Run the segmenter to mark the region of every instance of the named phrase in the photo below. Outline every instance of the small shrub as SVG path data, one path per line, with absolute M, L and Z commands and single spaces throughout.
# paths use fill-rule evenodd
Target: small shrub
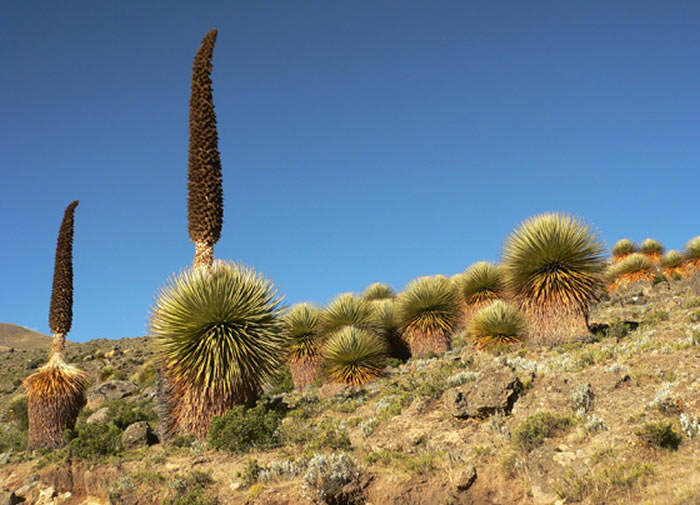
M 684 413 L 680 413 L 680 421 L 681 431 L 689 438 L 693 438 L 700 430 L 700 419 L 696 416 Z
M 590 410 L 595 396 L 591 388 L 591 384 L 581 384 L 574 389 L 571 395 L 574 406 L 575 414 L 580 417 L 585 415 Z
M 180 448 L 190 447 L 198 440 L 196 436 L 192 434 L 178 434 L 170 440 L 170 446 Z
M 268 408 L 260 402 L 254 407 L 236 406 L 221 416 L 215 417 L 212 422 L 209 440 L 212 447 L 236 453 L 246 452 L 254 448 L 270 448 L 278 445 L 277 429 L 284 414 L 278 410 Z
M 17 395 L 10 400 L 7 409 L 7 414 L 8 420 L 15 422 L 20 429 L 24 430 L 28 430 L 28 414 L 27 399 L 25 395 Z
M 292 478 L 302 474 L 305 470 L 305 465 L 296 462 L 291 459 L 283 461 L 273 461 L 271 462 L 258 472 L 258 480 L 261 482 L 268 482 L 285 478 Z
M 257 459 L 250 458 L 246 461 L 246 465 L 242 473 L 238 475 L 241 479 L 244 485 L 249 486 L 253 485 L 254 483 L 258 481 L 259 473 L 261 472 L 262 468 L 258 463 Z
M 122 430 L 126 429 L 130 425 L 137 422 L 144 421 L 152 422 L 157 420 L 157 415 L 152 407 L 143 403 L 137 404 L 117 400 L 109 403 L 104 406 L 108 408 L 108 417 L 115 426 Z
M 95 423 L 93 424 L 83 424 L 78 426 L 75 431 L 71 430 L 67 430 L 65 437 L 69 442 L 69 453 L 78 458 L 90 460 L 118 454 L 122 451 L 121 440 L 121 431 L 118 427 L 111 423 Z
M 108 366 L 103 367 L 100 373 L 100 381 L 103 382 L 105 381 L 112 376 L 115 372 L 116 371 L 114 367 L 110 365 L 106 365 Z
M 695 323 L 700 322 L 700 310 L 696 311 L 692 311 L 688 316 L 688 321 L 692 323 Z
M 677 450 L 681 440 L 681 436 L 674 431 L 671 423 L 657 422 L 659 423 L 647 423 L 635 433 L 644 445 L 650 447 L 657 447 Z
M 20 429 L 16 426 L 0 426 L 0 452 L 4 452 L 8 451 L 19 452 L 25 450 L 27 446 L 28 438 L 27 429 Z
M 294 389 L 294 384 L 292 378 L 291 372 L 288 366 L 284 366 L 281 371 L 271 377 L 269 384 L 269 389 L 266 391 L 266 395 L 271 396 L 277 395 L 283 393 L 288 393 Z
M 152 360 L 141 365 L 137 370 L 130 378 L 132 382 L 142 387 L 148 386 L 155 385 L 156 379 L 156 371 L 155 362 Z
M 669 319 L 669 315 L 667 311 L 656 309 L 658 310 L 653 310 L 647 313 L 644 318 L 644 324 L 649 325 L 654 325 L 659 323 L 663 321 L 667 321 Z
M 692 308 L 700 307 L 700 297 L 696 297 L 691 299 L 686 303 L 685 307 L 689 309 Z
M 170 480 L 168 484 L 168 488 L 173 491 L 173 496 L 162 502 L 165 505 L 217 505 L 219 500 L 205 489 L 213 482 L 209 474 L 201 471 L 193 470 L 185 475 L 177 475 Z
M 550 438 L 559 431 L 567 428 L 573 424 L 571 417 L 558 415 L 548 412 L 537 412 L 526 419 L 517 427 L 513 434 L 514 441 L 520 448 L 528 452 L 542 444 L 546 438 Z
M 315 454 L 309 462 L 307 470 L 303 477 L 303 489 L 306 496 L 316 503 L 317 500 L 327 504 L 341 503 L 339 500 L 343 487 L 353 481 L 359 481 L 360 472 L 352 458 L 345 453 L 335 453 L 330 455 L 320 454 Z M 346 497 L 342 503 L 354 503 L 359 497 Z

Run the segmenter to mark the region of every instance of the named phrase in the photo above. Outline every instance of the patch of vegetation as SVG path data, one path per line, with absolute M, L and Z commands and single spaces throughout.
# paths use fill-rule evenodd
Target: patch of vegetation
M 221 416 L 214 417 L 210 431 L 209 442 L 214 448 L 236 453 L 243 453 L 255 448 L 265 449 L 277 446 L 279 442 L 277 429 L 284 415 L 281 409 L 269 408 L 262 402 L 258 402 L 257 406 L 250 408 L 240 405 L 234 407 Z
M 527 452 L 543 444 L 544 440 L 553 436 L 558 432 L 566 429 L 572 425 L 574 421 L 571 416 L 565 415 L 560 415 L 549 412 L 537 412 L 526 419 L 517 427 L 513 433 L 513 439 L 518 447 Z
M 126 429 L 131 424 L 142 421 L 152 422 L 157 420 L 157 415 L 151 406 L 145 401 L 134 403 L 126 402 L 122 400 L 116 400 L 111 402 L 106 402 L 103 406 L 108 408 L 108 419 L 121 430 Z
M 686 303 L 685 308 L 689 308 L 687 309 L 693 308 L 700 307 L 700 297 L 696 297 L 691 299 Z
M 214 482 L 208 473 L 194 470 L 183 476 L 178 475 L 172 478 L 168 483 L 168 488 L 173 491 L 173 495 L 163 502 L 164 505 L 218 505 L 218 499 L 206 488 Z
M 252 485 L 257 482 L 260 471 L 263 469 L 258 463 L 257 459 L 251 458 L 247 458 L 246 465 L 242 472 L 238 472 L 235 476 L 241 479 L 243 484 L 247 487 Z
M 569 469 L 567 473 L 552 486 L 554 490 L 561 499 L 573 502 L 581 502 L 588 499 L 590 503 L 610 503 L 612 498 L 636 488 L 643 484 L 654 472 L 654 466 L 648 463 L 633 462 L 635 463 L 620 463 L 611 465 L 594 472 L 590 470 L 578 474 L 574 469 Z
M 649 311 L 645 316 L 643 320 L 644 324 L 652 326 L 669 319 L 669 313 L 663 310 L 658 309 Z
M 677 450 L 681 440 L 681 435 L 673 430 L 672 422 L 659 422 L 655 423 L 647 423 L 635 433 L 643 444 L 648 447 L 657 447 L 674 450 Z
M 388 466 L 394 466 L 412 474 L 423 475 L 430 473 L 437 469 L 437 461 L 439 454 L 434 452 L 424 451 L 418 454 L 408 454 L 400 451 L 384 450 L 372 452 L 365 457 L 368 464 L 380 464 Z
M 0 452 L 4 452 L 8 451 L 19 452 L 25 450 L 27 446 L 28 436 L 26 429 L 21 429 L 17 425 L 13 426 L 4 426 L 0 428 Z
M 281 371 L 271 377 L 269 384 L 269 388 L 266 392 L 266 396 L 272 396 L 284 393 L 288 393 L 294 389 L 294 385 L 289 367 L 285 365 L 281 370 Z
M 25 395 L 17 395 L 11 399 L 7 407 L 7 417 L 9 421 L 16 423 L 17 427 L 23 430 L 28 430 L 28 414 L 27 399 Z
M 122 451 L 121 438 L 122 431 L 115 425 L 111 423 L 94 423 L 92 424 L 81 424 L 77 425 L 75 430 L 66 430 L 64 437 L 68 444 L 68 450 L 71 455 L 80 459 L 93 460 L 118 454 Z

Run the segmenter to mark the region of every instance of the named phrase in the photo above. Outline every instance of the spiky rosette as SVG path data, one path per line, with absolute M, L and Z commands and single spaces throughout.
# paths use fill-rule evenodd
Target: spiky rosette
M 469 332 L 474 339 L 476 348 L 483 349 L 494 345 L 505 344 L 511 344 L 523 341 L 527 335 L 527 321 L 525 315 L 515 307 L 501 300 L 496 300 L 474 314 L 469 326 Z
M 410 350 L 407 344 L 403 339 L 399 330 L 395 314 L 395 303 L 393 299 L 374 300 L 373 305 L 381 327 L 381 332 L 387 344 L 389 356 L 404 361 L 408 360 L 410 356 Z
M 191 240 L 195 243 L 195 265 L 210 265 L 213 261 L 213 246 L 219 240 L 223 219 L 223 198 L 221 165 L 218 147 L 218 138 L 213 100 L 211 75 L 213 51 L 218 31 L 212 28 L 203 38 L 194 60 L 192 76 L 189 123 L 188 194 L 188 229 Z
M 616 242 L 612 249 L 612 253 L 614 261 L 618 261 L 631 254 L 638 251 L 638 247 L 631 239 L 624 238 Z
M 654 239 L 646 238 L 641 244 L 639 249 L 641 253 L 649 257 L 653 261 L 657 264 L 661 262 L 661 258 L 665 250 L 664 246 L 658 241 Z
M 64 444 L 63 436 L 64 430 L 73 428 L 78 415 L 85 403 L 85 392 L 89 378 L 86 373 L 70 365 L 66 364 L 61 353 L 54 353 L 46 364 L 36 372 L 24 379 L 23 386 L 27 393 L 27 400 L 29 427 L 29 435 L 28 446 L 29 450 L 48 447 L 58 447 Z
M 700 235 L 689 240 L 686 245 L 686 257 L 690 265 L 695 269 L 700 269 Z
M 54 272 L 49 314 L 49 326 L 53 334 L 66 334 L 70 331 L 72 323 L 73 289 L 73 266 L 72 262 L 74 226 L 74 212 L 80 201 L 75 200 L 66 207 L 59 231 L 55 255 Z
M 345 327 L 351 326 L 375 333 L 380 332 L 380 325 L 373 307 L 372 303 L 362 298 L 355 296 L 351 293 L 343 293 L 334 298 L 328 305 L 321 315 L 321 329 L 324 334 L 328 335 Z
M 397 296 L 396 303 L 396 316 L 404 339 L 409 345 L 412 357 L 423 357 L 431 353 L 440 354 L 450 349 L 451 341 L 451 334 L 456 322 L 459 304 L 459 299 L 456 287 L 447 277 L 440 275 L 417 278 L 410 282 L 404 291 Z
M 380 376 L 386 364 L 386 348 L 383 339 L 375 334 L 355 327 L 347 326 L 334 333 L 324 345 L 322 353 L 325 360 L 326 373 L 332 380 L 349 385 L 362 385 L 372 378 Z
M 540 343 L 555 343 L 572 340 L 589 334 L 587 319 L 590 306 L 602 284 L 602 275 L 604 266 L 602 245 L 590 228 L 578 219 L 564 213 L 548 213 L 533 217 L 523 222 L 506 240 L 503 253 L 503 273 L 506 286 L 515 297 L 520 309 L 524 311 L 529 321 L 531 339 Z
M 294 306 L 285 313 L 282 320 L 283 329 L 289 340 L 289 355 L 291 376 L 296 389 L 302 390 L 308 385 L 313 384 L 319 377 L 323 360 L 320 353 L 320 316 L 321 312 L 319 308 L 306 302 Z
M 282 311 L 277 293 L 271 282 L 250 268 L 229 262 L 215 261 L 210 268 L 192 268 L 172 277 L 159 294 L 152 310 L 150 331 L 156 342 L 170 393 L 174 400 L 170 401 L 171 406 L 168 438 L 176 432 L 192 433 L 201 438 L 206 438 L 212 417 L 223 413 L 235 404 L 254 402 L 263 383 L 277 371 L 286 355 L 288 341 L 281 329 L 279 317 Z
M 367 301 L 371 301 L 389 299 L 391 299 L 396 295 L 392 287 L 386 284 L 378 282 L 375 282 L 367 287 L 363 293 L 362 297 Z
M 652 260 L 646 255 L 639 253 L 634 253 L 617 263 L 610 266 L 607 270 L 605 274 L 608 283 L 608 290 L 613 291 L 621 287 L 640 280 L 646 280 L 651 281 L 654 277 L 654 265 Z
M 683 268 L 684 258 L 680 252 L 675 250 L 670 250 L 662 257 L 661 266 L 663 267 L 664 275 L 670 278 L 672 278 L 686 275 L 686 269 Z
M 502 298 L 505 294 L 505 288 L 502 277 L 501 272 L 497 266 L 489 262 L 481 261 L 472 265 L 458 278 L 457 286 L 461 300 L 460 308 L 463 315 L 464 323 L 465 328 L 469 325 L 469 322 L 474 313 L 494 301 Z

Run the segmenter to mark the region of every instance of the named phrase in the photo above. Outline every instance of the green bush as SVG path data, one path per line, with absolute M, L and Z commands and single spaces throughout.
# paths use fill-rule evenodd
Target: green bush
M 541 445 L 546 438 L 550 438 L 558 432 L 569 427 L 573 422 L 571 416 L 563 416 L 547 412 L 537 412 L 526 419 L 516 428 L 513 434 L 513 439 L 520 448 L 526 451 L 529 451 Z
M 96 423 L 92 424 L 83 424 L 76 427 L 76 430 L 67 430 L 64 436 L 69 443 L 69 450 L 70 454 L 80 459 L 85 459 L 90 460 L 118 454 L 122 451 L 121 438 L 122 431 L 118 427 L 111 423 Z
M 285 365 L 278 373 L 272 376 L 269 382 L 269 389 L 264 393 L 268 396 L 272 396 L 283 393 L 288 393 L 294 389 L 294 385 L 289 367 Z
M 233 408 L 221 416 L 215 417 L 212 422 L 209 440 L 211 445 L 215 448 L 237 453 L 247 452 L 253 448 L 270 448 L 275 446 L 279 443 L 277 431 L 280 422 L 285 414 L 279 409 L 269 409 L 260 401 L 255 407 L 250 408 L 240 405 Z
M 132 424 L 141 421 L 147 421 L 151 422 L 157 420 L 157 415 L 151 406 L 142 402 L 138 404 L 129 403 L 122 401 L 114 401 L 105 405 L 108 409 L 108 419 L 122 431 Z
M 643 444 L 649 447 L 658 447 L 676 450 L 680 444 L 681 440 L 681 436 L 673 430 L 672 423 L 657 422 L 659 423 L 647 423 L 635 433 L 640 439 Z
M 20 429 L 16 426 L 10 426 L 8 427 L 0 427 L 0 452 L 12 451 L 17 452 L 25 450 L 27 446 L 28 437 L 26 429 Z

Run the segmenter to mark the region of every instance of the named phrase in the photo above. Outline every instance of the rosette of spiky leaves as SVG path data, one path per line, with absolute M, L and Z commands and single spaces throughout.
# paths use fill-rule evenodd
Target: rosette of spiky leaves
M 86 373 L 73 366 L 66 364 L 61 353 L 54 353 L 46 364 L 36 372 L 24 379 L 23 385 L 27 393 L 27 402 L 29 426 L 28 431 L 28 449 L 35 449 L 49 447 L 58 447 L 64 444 L 63 434 L 66 429 L 73 429 L 78 415 L 85 403 L 85 392 L 88 382 L 88 377 Z
M 391 299 L 396 295 L 392 287 L 386 284 L 378 282 L 375 282 L 367 287 L 363 293 L 362 297 L 367 301 L 371 301 L 389 299 Z
M 314 383 L 320 374 L 323 360 L 320 353 L 320 309 L 312 304 L 300 303 L 290 308 L 284 315 L 282 319 L 282 327 L 289 340 L 289 350 L 290 370 L 295 387 L 300 390 L 304 389 L 307 385 Z
M 527 335 L 527 321 L 525 315 L 515 307 L 501 300 L 497 300 L 484 307 L 475 313 L 469 325 L 469 331 L 475 342 L 475 347 L 482 349 L 496 345 L 511 344 L 523 341 Z
M 213 51 L 218 31 L 212 28 L 204 37 L 194 59 L 192 75 L 189 122 L 188 189 L 188 229 L 191 240 L 195 243 L 195 266 L 210 265 L 213 261 L 213 246 L 219 240 L 223 219 L 223 198 L 221 165 L 218 147 L 218 138 L 213 100 L 211 75 Z
M 654 277 L 654 265 L 652 260 L 647 256 L 641 253 L 633 253 L 617 263 L 610 266 L 606 272 L 606 277 L 609 284 L 608 290 L 613 291 L 618 288 L 640 280 L 646 280 L 651 281 Z
M 372 378 L 380 376 L 386 364 L 386 350 L 385 343 L 380 336 L 362 329 L 350 326 L 346 326 L 333 334 L 324 345 L 322 352 L 325 362 L 326 373 L 332 380 L 349 385 L 362 385 Z
M 603 246 L 590 228 L 578 219 L 564 213 L 546 213 L 528 219 L 509 235 L 504 245 L 502 269 L 506 286 L 528 318 L 532 340 L 541 343 L 554 343 L 568 341 L 589 334 L 587 320 L 590 303 L 595 300 L 602 283 L 602 275 L 604 267 Z
M 280 316 L 282 312 L 276 290 L 271 282 L 250 268 L 230 262 L 216 261 L 208 268 L 190 268 L 172 277 L 156 298 L 150 322 L 150 333 L 155 339 L 168 387 L 169 416 L 166 439 L 176 433 L 191 433 L 202 439 L 206 438 L 212 417 L 222 414 L 236 404 L 251 404 L 256 400 L 262 384 L 276 372 L 286 356 L 288 345 L 287 336 L 281 331 Z
M 618 261 L 631 254 L 638 251 L 638 247 L 631 239 L 623 238 L 616 242 L 612 249 L 612 254 L 614 259 Z
M 646 238 L 641 244 L 639 249 L 641 253 L 647 256 L 651 259 L 658 264 L 665 250 L 664 246 L 658 241 L 654 239 Z
M 396 301 L 396 315 L 404 340 L 408 343 L 413 357 L 424 357 L 431 353 L 440 354 L 450 349 L 451 341 L 451 334 L 457 319 L 459 304 L 459 298 L 455 284 L 446 277 L 441 275 L 417 278 L 409 283 L 403 292 L 398 295 Z
M 465 328 L 468 325 L 470 319 L 474 313 L 493 301 L 503 298 L 505 292 L 505 288 L 500 270 L 495 264 L 488 262 L 482 261 L 473 264 L 461 275 L 458 281 L 457 286 L 461 300 L 461 310 L 463 314 Z
M 684 275 L 685 271 L 683 267 L 684 259 L 683 255 L 678 251 L 674 250 L 670 250 L 662 257 L 661 264 L 665 275 L 670 278 L 676 278 Z
M 696 269 L 700 269 L 700 235 L 689 240 L 686 245 L 686 250 L 685 254 L 688 261 L 691 266 Z
M 344 293 L 335 297 L 322 312 L 321 317 L 321 327 L 323 335 L 328 335 L 345 327 L 352 326 L 372 332 L 376 333 L 380 331 L 380 327 L 378 319 L 372 303 L 351 293 Z
M 374 300 L 373 305 L 381 327 L 381 333 L 385 339 L 388 347 L 388 355 L 405 362 L 410 356 L 410 350 L 407 344 L 403 339 L 396 320 L 395 311 L 395 303 L 393 299 Z

